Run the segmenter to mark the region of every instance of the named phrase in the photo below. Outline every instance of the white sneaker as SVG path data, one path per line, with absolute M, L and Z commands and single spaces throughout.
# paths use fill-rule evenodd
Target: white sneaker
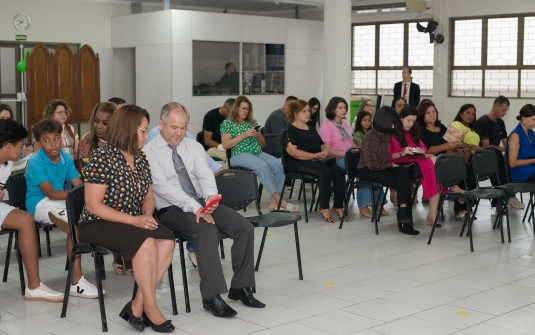
M 71 285 L 70 292 L 70 296 L 74 296 L 93 299 L 98 297 L 98 291 L 96 286 L 90 283 L 82 276 L 76 285 Z M 105 290 L 103 288 L 102 292 L 104 296 L 105 294 Z
M 51 221 L 62 231 L 66 233 L 70 233 L 70 229 L 67 216 L 67 212 L 66 209 L 60 209 L 56 210 L 48 211 L 48 215 Z
M 41 282 L 39 287 L 33 290 L 29 289 L 27 286 L 25 290 L 24 300 L 35 301 L 61 302 L 65 299 L 63 293 L 58 292 L 48 287 L 48 286 Z
M 511 197 L 508 201 L 508 205 L 513 208 L 518 209 L 524 209 L 525 207 L 526 206 L 515 197 Z
M 188 258 L 189 258 L 191 262 L 194 267 L 195 268 L 197 269 L 198 268 L 198 264 L 196 254 L 195 252 L 189 252 L 188 250 Z

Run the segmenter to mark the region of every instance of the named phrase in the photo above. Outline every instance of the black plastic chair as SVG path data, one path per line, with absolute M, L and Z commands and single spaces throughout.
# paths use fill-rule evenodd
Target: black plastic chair
M 285 226 L 293 224 L 295 237 L 299 276 L 300 281 L 303 279 L 297 222 L 302 219 L 300 215 L 284 211 L 274 211 L 263 215 L 260 209 L 260 200 L 257 182 L 257 177 L 255 173 L 251 171 L 235 170 L 225 170 L 216 174 L 216 182 L 218 190 L 222 196 L 221 204 L 233 209 L 237 211 L 245 208 L 254 201 L 259 216 L 246 217 L 256 229 L 258 227 L 263 227 L 264 231 L 261 244 L 256 263 L 255 271 L 258 271 L 268 229 Z M 241 190 L 236 193 L 236 189 Z
M 479 189 L 479 181 L 483 181 L 489 179 L 495 175 L 499 182 L 503 182 L 499 178 L 499 166 L 495 150 L 477 150 L 473 152 L 472 159 L 471 160 L 478 187 Z M 508 182 L 508 179 L 505 183 L 492 188 L 497 188 L 502 189 L 507 193 L 502 204 L 505 213 L 507 222 L 508 242 L 511 242 L 509 222 L 509 210 L 507 204 L 507 200 L 511 194 L 518 193 L 530 193 L 530 199 L 532 199 L 535 191 L 535 184 L 527 182 Z M 533 214 L 533 207 L 531 207 L 531 217 Z M 495 228 L 498 223 L 497 219 L 494 228 Z M 505 166 L 509 163 L 505 160 Z M 507 167 L 505 173 L 507 176 Z M 534 234 L 535 232 L 535 226 L 534 228 Z
M 105 247 L 77 241 L 76 234 L 77 225 L 85 203 L 84 194 L 84 185 L 82 184 L 69 191 L 66 201 L 67 212 L 73 245 L 71 253 L 63 303 L 61 318 L 65 318 L 67 309 L 72 278 L 72 272 L 75 256 L 90 253 L 94 259 L 95 271 L 100 311 L 101 315 L 102 331 L 107 332 L 107 323 L 104 302 L 104 297 L 102 293 L 102 279 L 104 271 L 103 256 L 109 254 L 120 254 L 117 250 L 105 248 Z M 178 315 L 176 304 L 172 266 L 170 266 L 168 272 L 170 285 L 173 315 Z M 137 289 L 137 282 L 134 286 L 134 296 Z
M 520 193 L 521 199 L 522 201 L 522 193 L 529 193 L 530 195 L 528 204 L 526 207 L 524 215 L 522 221 L 524 224 L 527 214 L 530 213 L 528 217 L 528 222 L 532 221 L 534 232 L 535 233 L 534 207 L 535 184 L 527 181 L 523 182 L 515 182 L 510 179 L 510 167 L 508 161 L 508 156 L 507 151 L 504 156 L 504 162 L 506 181 L 509 184 L 514 184 L 518 188 L 516 192 Z
M 461 181 L 465 181 L 467 174 L 463 156 L 447 154 L 441 154 L 437 156 L 435 165 L 436 177 L 438 183 L 440 198 L 438 208 L 438 212 L 433 225 L 428 242 L 430 245 L 439 218 L 439 214 L 443 215 L 443 209 L 444 201 L 448 199 L 463 199 L 467 205 L 467 211 L 460 236 L 462 236 L 467 223 L 467 232 L 469 236 L 470 244 L 470 250 L 473 252 L 472 224 L 474 219 L 471 214 L 472 206 L 473 202 L 482 199 L 499 199 L 502 203 L 506 194 L 504 190 L 493 188 L 478 188 L 473 190 L 469 190 L 465 192 L 451 192 L 444 194 L 443 190 L 458 184 Z M 500 224 L 502 243 L 504 243 L 503 226 Z M 502 221 L 501 209 L 499 209 L 498 218 Z
M 261 150 L 264 152 L 277 158 L 281 158 L 281 142 L 282 134 L 265 134 L 263 136 L 266 142 L 265 147 Z
M 295 187 L 295 180 L 300 180 L 301 182 L 299 196 L 300 199 L 301 192 L 303 194 L 304 204 L 305 222 L 308 222 L 307 203 L 306 190 L 304 190 L 306 182 L 311 185 L 312 197 L 312 201 L 309 212 L 310 210 L 311 212 L 315 201 L 318 188 L 318 183 L 317 185 L 316 180 L 313 176 L 296 172 L 289 172 L 287 164 L 288 154 L 284 147 L 281 150 L 281 163 L 282 163 L 285 175 L 285 185 L 288 180 L 292 180 L 292 189 L 290 193 L 290 199 Z M 280 194 L 279 209 L 283 198 L 285 190 L 284 186 Z
M 26 182 L 25 171 L 21 171 L 13 174 L 9 177 L 8 182 L 8 187 L 10 199 L 10 205 L 19 209 L 26 211 L 26 198 L 27 186 Z M 35 221 L 35 223 L 38 247 L 38 254 L 40 258 L 42 256 L 39 229 L 43 229 L 45 231 L 47 252 L 47 256 L 51 257 L 50 230 L 51 228 L 56 227 L 54 224 L 50 224 L 42 223 Z
M 368 188 L 372 189 L 372 220 L 375 224 L 375 230 L 377 235 L 379 234 L 378 225 L 378 221 L 380 220 L 381 212 L 377 213 L 378 203 L 384 203 L 388 192 L 388 187 L 376 182 L 370 182 L 363 180 L 359 180 L 358 169 L 357 170 L 360 158 L 360 148 L 355 146 L 354 146 L 347 149 L 344 158 L 348 182 L 346 186 L 346 194 L 344 208 L 344 216 L 348 216 L 348 205 L 351 193 L 356 189 L 363 188 Z M 383 199 L 376 199 L 373 190 L 378 188 L 385 189 Z M 343 216 L 340 220 L 340 224 L 339 229 L 342 229 L 343 223 Z

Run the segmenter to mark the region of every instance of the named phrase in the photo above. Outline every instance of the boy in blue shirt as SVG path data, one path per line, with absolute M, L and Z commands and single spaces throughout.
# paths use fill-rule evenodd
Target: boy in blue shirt
M 25 128 L 20 124 L 10 119 L 2 119 L 0 122 L 0 228 L 16 230 L 18 234 L 18 247 L 24 263 L 28 280 L 24 295 L 25 300 L 38 301 L 59 302 L 63 301 L 63 294 L 53 290 L 40 281 L 38 262 L 35 226 L 33 218 L 28 212 L 17 209 L 1 201 L 3 200 L 4 194 L 3 190 L 12 170 L 13 162 L 19 159 L 23 148 L 24 140 L 28 134 Z
M 72 241 L 67 216 L 66 204 L 65 202 L 68 192 L 64 190 L 64 184 L 69 181 L 76 187 L 82 183 L 72 159 L 69 154 L 61 150 L 61 142 L 62 126 L 59 122 L 52 119 L 43 119 L 34 125 L 33 130 L 35 140 L 40 144 L 41 149 L 28 160 L 26 171 L 27 190 L 26 197 L 26 208 L 34 217 L 36 221 L 49 224 L 54 224 L 61 230 L 67 234 L 67 253 L 70 258 L 72 248 Z M 87 298 L 98 298 L 97 288 L 82 276 L 81 267 L 81 256 L 77 254 L 74 264 L 70 295 Z

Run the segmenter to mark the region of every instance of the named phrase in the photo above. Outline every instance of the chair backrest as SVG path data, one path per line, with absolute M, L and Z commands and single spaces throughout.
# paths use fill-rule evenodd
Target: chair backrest
M 231 155 L 232 157 L 231 149 L 226 149 L 226 154 L 227 162 L 229 169 L 232 169 L 231 162 Z
M 10 205 L 21 210 L 26 210 L 26 205 L 25 201 L 27 189 L 25 174 L 25 171 L 22 171 L 15 173 L 10 176 L 7 183 L 9 195 L 9 201 Z
M 232 169 L 220 171 L 215 176 L 217 188 L 222 197 L 220 204 L 224 205 L 235 210 L 241 210 L 245 208 L 253 202 L 256 202 L 258 212 L 259 210 L 259 205 L 258 200 L 260 197 L 257 181 L 257 175 L 252 171 L 248 171 Z
M 77 225 L 85 204 L 84 191 L 84 184 L 82 183 L 69 191 L 66 200 L 66 204 L 68 216 L 68 220 L 70 225 Z
M 204 134 L 202 130 L 201 131 L 197 133 L 196 137 L 196 141 L 202 144 L 204 144 Z
M 471 159 L 471 163 L 473 171 L 477 182 L 486 180 L 497 174 L 497 179 L 498 177 L 499 167 L 497 159 L 496 154 L 493 150 L 475 150 L 472 155 Z
M 262 151 L 277 158 L 281 158 L 281 154 L 282 144 L 281 145 L 282 134 L 267 134 L 263 136 L 265 140 L 266 144 Z
M 82 183 L 68 192 L 66 200 L 66 206 L 68 217 L 68 222 L 71 227 L 71 232 L 75 232 L 75 228 L 77 225 L 85 204 L 84 191 L 84 184 Z M 71 237 L 73 244 L 78 244 L 76 233 L 72 233 Z
M 465 164 L 464 157 L 459 155 L 445 154 L 438 154 L 435 164 L 436 177 L 440 190 L 453 186 L 457 184 L 461 181 L 466 179 L 467 176 Z
M 355 146 L 349 147 L 346 151 L 344 158 L 346 170 L 346 173 L 349 179 L 350 180 L 358 177 L 358 170 L 357 170 L 360 158 L 360 148 Z

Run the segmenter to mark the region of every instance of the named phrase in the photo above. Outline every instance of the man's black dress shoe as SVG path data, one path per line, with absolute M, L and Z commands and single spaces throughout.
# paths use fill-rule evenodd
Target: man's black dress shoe
M 265 304 L 254 298 L 253 294 L 251 292 L 250 288 L 242 288 L 240 289 L 230 288 L 228 296 L 228 298 L 235 301 L 239 300 L 243 302 L 243 304 L 249 307 L 258 308 L 264 308 Z
M 218 295 L 215 295 L 209 299 L 203 298 L 202 301 L 204 309 L 210 311 L 214 316 L 219 317 L 223 317 L 227 318 L 237 316 L 237 312 L 233 309 Z

